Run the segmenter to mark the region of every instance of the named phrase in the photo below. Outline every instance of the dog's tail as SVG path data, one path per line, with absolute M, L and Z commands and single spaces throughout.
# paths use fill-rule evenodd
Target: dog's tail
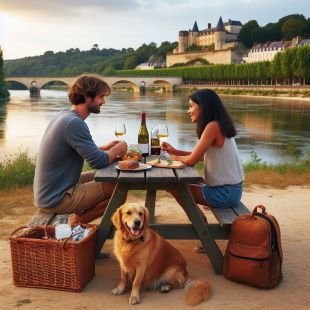
M 192 306 L 198 305 L 200 303 L 204 300 L 208 300 L 210 298 L 211 294 L 211 287 L 209 283 L 205 280 L 188 278 L 185 283 L 184 287 L 187 292 L 186 293 L 186 297 L 185 297 L 187 305 Z

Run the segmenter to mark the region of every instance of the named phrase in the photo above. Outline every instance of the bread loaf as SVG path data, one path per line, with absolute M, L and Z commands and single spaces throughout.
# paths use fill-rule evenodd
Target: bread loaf
M 135 169 L 139 167 L 139 163 L 137 161 L 133 160 L 124 160 L 119 162 L 119 167 L 122 169 Z

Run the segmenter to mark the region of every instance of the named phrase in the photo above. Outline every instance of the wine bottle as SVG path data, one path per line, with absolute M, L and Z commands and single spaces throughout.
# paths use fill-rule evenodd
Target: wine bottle
M 157 135 L 158 133 L 158 128 L 156 127 L 152 129 L 151 134 L 151 155 L 160 155 L 160 151 L 161 149 L 160 145 L 160 141 Z
M 143 158 L 149 155 L 149 134 L 146 125 L 146 117 L 145 112 L 142 112 L 141 117 L 141 124 L 138 135 L 138 141 L 139 149 L 141 150 Z

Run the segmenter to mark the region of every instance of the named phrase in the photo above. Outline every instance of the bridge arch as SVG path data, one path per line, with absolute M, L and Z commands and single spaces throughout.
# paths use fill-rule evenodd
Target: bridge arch
M 159 86 L 159 85 L 165 88 L 165 90 L 169 92 L 172 91 L 173 91 L 173 84 L 172 84 L 167 81 L 163 79 L 157 79 L 159 80 L 154 80 L 153 83 L 154 86 Z
M 12 79 L 9 79 L 4 81 L 8 84 L 6 85 L 13 85 L 15 84 L 18 88 L 19 90 L 22 87 L 23 90 L 27 90 L 29 89 L 27 85 L 26 84 L 16 80 Z M 11 89 L 9 88 L 8 88 L 9 90 Z
M 70 86 L 68 82 L 63 81 L 59 79 L 53 79 L 49 81 L 48 81 L 43 84 L 42 84 L 40 88 L 43 89 L 47 86 L 51 84 L 54 84 L 56 81 L 56 84 L 60 85 L 64 85 L 62 86 L 66 85 L 69 89 Z
M 133 82 L 129 80 L 124 79 L 120 79 L 115 81 L 111 84 L 111 88 L 112 87 L 117 84 L 121 83 L 125 83 L 130 85 L 133 88 L 134 92 L 139 92 L 139 86 Z

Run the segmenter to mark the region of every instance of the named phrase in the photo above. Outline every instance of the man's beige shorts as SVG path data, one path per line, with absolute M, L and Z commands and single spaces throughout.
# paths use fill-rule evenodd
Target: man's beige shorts
M 65 214 L 69 214 L 74 213 L 79 214 L 84 211 L 92 208 L 96 206 L 100 202 L 106 199 L 103 186 L 101 182 L 94 182 L 94 172 L 85 172 L 87 173 L 82 173 L 78 184 L 68 189 L 65 194 L 64 198 L 60 204 L 55 207 L 43 210 L 49 213 Z

